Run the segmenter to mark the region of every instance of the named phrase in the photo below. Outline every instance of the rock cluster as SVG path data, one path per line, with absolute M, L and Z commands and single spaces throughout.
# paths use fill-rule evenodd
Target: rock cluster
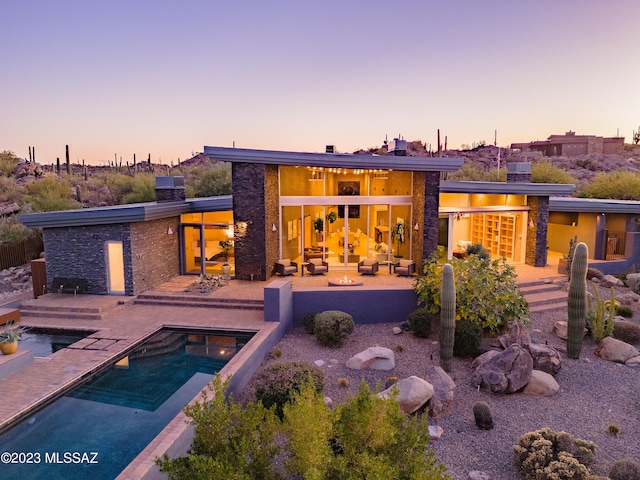
M 5 298 L 19 292 L 30 290 L 32 289 L 31 272 L 29 265 L 22 265 L 24 266 L 11 267 L 0 271 L 0 298 Z

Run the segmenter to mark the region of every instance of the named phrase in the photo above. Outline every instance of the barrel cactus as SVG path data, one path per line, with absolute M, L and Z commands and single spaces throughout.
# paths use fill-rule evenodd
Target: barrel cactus
M 567 353 L 569 357 L 575 359 L 579 358 L 583 340 L 587 309 L 586 286 L 586 276 L 588 265 L 587 259 L 588 255 L 588 250 L 585 243 L 579 242 L 575 249 L 571 269 L 568 297 L 568 321 L 567 344 Z
M 482 430 L 491 430 L 494 426 L 491 409 L 487 403 L 483 401 L 476 401 L 473 407 L 473 412 L 475 420 L 476 425 Z
M 456 295 L 453 267 L 448 263 L 443 266 L 442 276 L 440 322 L 440 366 L 448 373 L 451 369 L 451 361 L 453 354 L 454 341 L 455 337 Z

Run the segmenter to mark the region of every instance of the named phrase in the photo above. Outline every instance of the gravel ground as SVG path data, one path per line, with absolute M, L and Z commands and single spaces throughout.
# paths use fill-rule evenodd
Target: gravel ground
M 640 370 L 605 361 L 594 355 L 595 343 L 587 336 L 579 360 L 567 359 L 566 343 L 551 332 L 555 321 L 566 320 L 566 311 L 556 311 L 531 315 L 533 341 L 551 345 L 560 351 L 563 363 L 556 379 L 561 389 L 554 397 L 533 397 L 522 394 L 493 394 L 485 390 L 478 391 L 471 383 L 471 360 L 454 358 L 450 375 L 457 385 L 452 408 L 438 417 L 429 419 L 429 424 L 442 426 L 444 433 L 440 439 L 430 441 L 439 461 L 446 465 L 453 480 L 467 479 L 469 471 L 478 470 L 488 473 L 493 480 L 505 480 L 522 478 L 511 463 L 512 448 L 522 434 L 544 427 L 566 431 L 575 436 L 594 442 L 597 446 L 595 463 L 590 468 L 596 473 L 605 476 L 614 460 L 627 457 L 640 462 Z M 358 325 L 342 349 L 331 349 L 318 345 L 314 337 L 300 328 L 292 330 L 276 347 L 283 353 L 279 359 L 266 360 L 265 364 L 290 360 L 326 361 L 322 369 L 325 374 L 324 393 L 337 403 L 354 394 L 363 377 L 373 390 L 378 381 L 383 383 L 390 374 L 403 378 L 413 375 L 424 377 L 425 366 L 439 364 L 437 333 L 426 339 L 415 338 L 409 331 L 395 336 L 391 331 L 396 324 Z M 349 370 L 344 366 L 348 358 L 369 347 L 378 345 L 393 349 L 396 354 L 395 370 L 386 372 Z M 489 431 L 478 430 L 474 422 L 472 407 L 476 400 L 485 400 L 492 409 L 495 428 Z M 251 382 L 239 399 L 246 401 L 254 399 Z M 618 437 L 607 433 L 607 426 L 612 423 L 622 428 Z M 349 387 L 340 386 L 338 380 L 343 377 L 349 379 Z M 639 315 L 636 311 L 634 321 L 638 321 Z

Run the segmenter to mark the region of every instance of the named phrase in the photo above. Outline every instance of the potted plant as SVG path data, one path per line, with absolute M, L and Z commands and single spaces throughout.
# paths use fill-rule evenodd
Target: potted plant
M 0 333 L 0 351 L 2 351 L 2 354 L 7 355 L 12 354 L 16 352 L 18 347 L 18 341 L 22 339 L 22 334 L 25 330 L 21 328 L 12 328 L 11 324 L 5 324 L 4 329 Z
M 331 232 L 331 226 L 337 219 L 337 214 L 335 211 L 331 211 L 326 216 L 326 220 L 330 223 L 329 232 Z
M 228 262 L 230 253 L 234 249 L 234 244 L 233 240 L 226 240 L 222 241 L 219 241 L 219 245 L 222 250 L 223 257 L 225 262 L 222 266 L 222 272 L 226 275 L 230 274 L 231 268 Z
M 395 224 L 391 232 L 392 243 L 396 242 L 397 246 L 396 258 L 402 258 L 401 251 L 401 247 L 406 241 L 406 228 L 404 220 L 402 220 Z
M 323 219 L 319 216 L 313 220 L 313 227 L 316 234 L 316 242 L 321 241 L 322 241 L 322 233 L 324 229 L 324 223 Z

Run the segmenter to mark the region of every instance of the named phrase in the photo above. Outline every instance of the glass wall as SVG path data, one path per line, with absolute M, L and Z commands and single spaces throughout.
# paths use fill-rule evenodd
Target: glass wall
M 185 214 L 181 216 L 182 267 L 184 273 L 199 274 L 234 274 L 234 235 L 233 216 L 231 211 L 224 212 L 211 212 L 191 214 Z

